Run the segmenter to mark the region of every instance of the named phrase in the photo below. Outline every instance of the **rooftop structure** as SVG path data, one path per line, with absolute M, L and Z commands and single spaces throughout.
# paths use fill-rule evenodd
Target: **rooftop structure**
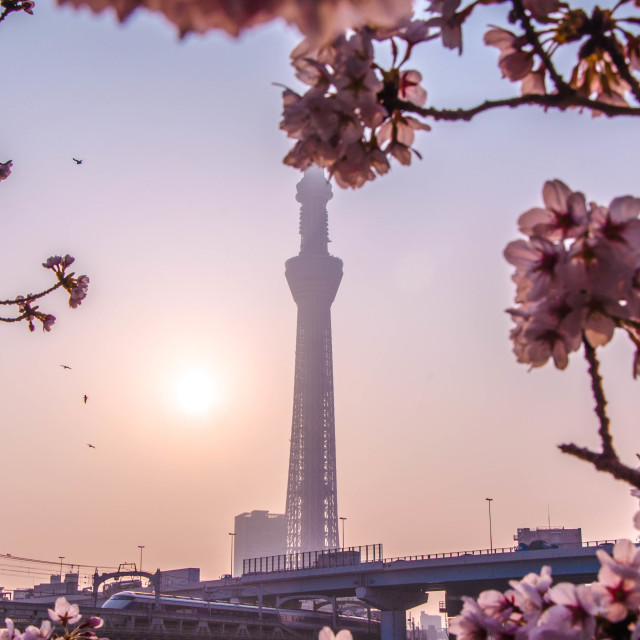
M 533 542 L 535 547 L 542 543 L 559 547 L 573 547 L 582 545 L 582 537 L 581 528 L 569 529 L 562 527 L 539 527 L 535 529 L 523 528 L 518 528 L 514 538 L 520 545 L 526 545 L 529 547 Z
M 261 510 L 255 510 L 240 514 L 235 517 L 235 533 L 233 561 L 233 576 L 242 575 L 243 561 L 246 559 L 284 554 L 286 537 L 286 522 L 284 514 L 276 514 Z

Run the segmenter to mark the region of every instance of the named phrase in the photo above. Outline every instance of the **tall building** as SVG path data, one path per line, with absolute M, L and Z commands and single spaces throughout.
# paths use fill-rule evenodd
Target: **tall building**
M 296 199 L 300 202 L 300 225 L 301 245 L 299 254 L 286 262 L 286 277 L 295 302 L 298 308 L 293 411 L 286 510 L 287 552 L 310 551 L 339 547 L 336 470 L 332 346 L 330 309 L 337 292 L 343 273 L 341 260 L 329 254 L 327 202 L 332 198 L 332 190 L 321 169 L 311 168 L 306 171 L 302 180 L 298 183 Z
M 243 571 L 243 560 L 285 554 L 286 523 L 284 514 L 275 514 L 265 510 L 255 510 L 240 514 L 235 517 L 234 530 L 233 576 L 241 575 Z

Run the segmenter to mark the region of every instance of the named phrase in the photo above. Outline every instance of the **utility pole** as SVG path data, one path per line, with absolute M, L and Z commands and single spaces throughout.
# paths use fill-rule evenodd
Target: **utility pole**
M 231 560 L 230 564 L 231 570 L 231 576 L 233 576 L 234 562 L 233 563 L 234 557 L 233 559 L 234 547 L 234 539 L 236 534 L 234 533 L 230 533 L 227 535 L 231 536 Z
M 491 498 L 486 498 L 487 503 L 488 501 L 489 515 L 489 522 L 490 544 L 490 549 L 491 553 L 493 553 L 492 532 L 491 510 L 491 502 L 494 500 Z
M 346 544 L 345 543 L 345 522 L 347 518 L 348 517 L 340 517 L 339 520 L 342 521 L 342 545 L 341 543 L 342 548 L 345 548 Z

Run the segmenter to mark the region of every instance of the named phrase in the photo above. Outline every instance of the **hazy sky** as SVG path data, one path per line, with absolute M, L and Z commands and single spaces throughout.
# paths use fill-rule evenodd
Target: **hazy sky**
M 292 408 L 296 310 L 284 277 L 284 261 L 299 252 L 297 184 L 302 175 L 280 163 L 290 144 L 278 128 L 282 98 L 274 82 L 293 84 L 287 56 L 299 37 L 294 31 L 275 24 L 235 41 L 219 33 L 180 41 L 161 17 L 140 14 L 122 28 L 111 15 L 96 17 L 38 1 L 33 16 L 13 14 L 0 27 L 2 115 L 0 161 L 14 160 L 14 172 L 0 187 L 3 239 L 0 261 L 0 298 L 45 288 L 51 280 L 39 264 L 50 255 L 70 253 L 91 280 L 89 296 L 78 310 L 70 311 L 62 294 L 43 301 L 42 308 L 59 316 L 52 334 L 29 333 L 25 324 L 0 326 L 3 507 L 0 553 L 92 565 L 138 562 L 138 545 L 145 545 L 143 569 L 201 567 L 203 577 L 214 578 L 229 570 L 229 535 L 235 514 L 254 509 L 284 511 Z M 584 540 L 634 536 L 630 521 L 636 507 L 624 486 L 557 452 L 558 442 L 598 446 L 584 359 L 574 354 L 565 373 L 548 366 L 532 372 L 515 362 L 508 337 L 513 288 L 502 250 L 517 234 L 517 215 L 540 203 L 543 180 L 559 177 L 591 199 L 608 203 L 615 195 L 639 194 L 637 154 L 640 137 L 636 122 L 526 109 L 485 114 L 469 124 L 440 124 L 417 140 L 425 159 L 352 193 L 335 189 L 329 208 L 331 252 L 344 261 L 344 277 L 332 310 L 336 412 L 339 515 L 346 516 L 346 545 L 383 543 L 386 557 L 489 547 L 486 497 L 492 497 L 494 546 L 511 546 L 516 528 L 546 525 L 548 507 L 552 525 L 582 527 Z M 419 60 L 431 101 L 440 106 L 471 105 L 487 96 L 512 95 L 516 88 L 498 77 L 496 51 L 477 45 L 486 24 L 500 18 L 484 15 L 468 31 L 464 57 L 428 45 Z M 604 350 L 602 366 L 616 444 L 629 464 L 638 450 L 639 383 L 631 380 L 632 349 L 623 336 Z M 209 375 L 218 387 L 216 404 L 204 415 L 192 416 L 179 406 L 174 388 L 191 369 Z M 0 570 L 0 585 L 33 584 Z

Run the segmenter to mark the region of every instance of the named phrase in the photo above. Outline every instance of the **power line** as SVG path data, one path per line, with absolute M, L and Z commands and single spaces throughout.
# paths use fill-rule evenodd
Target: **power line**
M 0 559 L 21 562 L 29 562 L 39 564 L 51 565 L 55 567 L 60 567 L 60 561 L 50 561 L 23 557 L 10 554 L 0 554 Z M 118 568 L 114 566 L 105 566 L 90 564 L 67 563 L 63 563 L 63 566 L 92 569 L 98 569 L 114 571 Z

